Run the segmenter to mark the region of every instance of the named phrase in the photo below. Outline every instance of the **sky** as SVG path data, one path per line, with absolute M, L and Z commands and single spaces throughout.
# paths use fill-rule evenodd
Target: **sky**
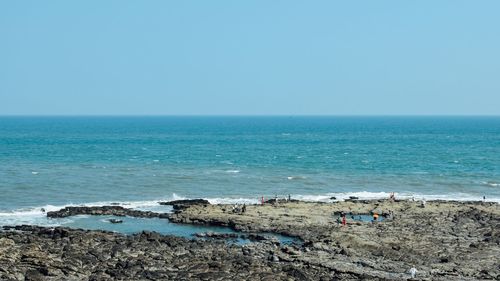
M 419 1 L 330 1 L 257 0 L 249 1 L 220 0 L 208 1 L 112 1 L 88 0 L 84 1 L 0 1 L 0 115 L 500 115 L 500 1 L 423 0 Z

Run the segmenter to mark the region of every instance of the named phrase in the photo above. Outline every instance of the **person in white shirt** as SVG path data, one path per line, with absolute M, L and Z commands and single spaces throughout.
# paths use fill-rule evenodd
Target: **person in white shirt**
M 416 268 L 413 266 L 409 271 L 410 274 L 412 279 L 416 277 L 416 273 L 418 272 Z

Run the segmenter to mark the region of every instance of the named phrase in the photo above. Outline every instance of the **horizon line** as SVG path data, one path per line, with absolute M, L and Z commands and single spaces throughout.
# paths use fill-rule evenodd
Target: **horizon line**
M 0 117 L 500 117 L 500 114 L 0 114 Z

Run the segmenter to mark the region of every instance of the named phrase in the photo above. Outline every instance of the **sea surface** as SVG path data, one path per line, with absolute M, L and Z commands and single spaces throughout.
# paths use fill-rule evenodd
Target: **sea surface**
M 390 192 L 395 192 L 397 198 L 464 200 L 483 200 L 500 202 L 500 117 L 0 117 L 0 225 L 29 223 L 34 224 L 79 225 L 74 220 L 48 221 L 40 209 L 54 210 L 70 205 L 102 205 L 114 203 L 133 208 L 160 211 L 170 211 L 155 203 L 161 200 L 192 198 L 205 198 L 214 203 L 258 203 L 261 198 L 287 197 L 315 201 L 327 201 L 334 196 L 339 200 L 352 196 L 363 198 L 387 198 Z

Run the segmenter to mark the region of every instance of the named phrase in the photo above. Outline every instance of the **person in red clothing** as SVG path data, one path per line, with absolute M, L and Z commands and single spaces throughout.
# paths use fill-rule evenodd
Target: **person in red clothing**
M 342 225 L 345 226 L 346 226 L 346 216 L 347 215 L 343 214 L 342 221 Z

